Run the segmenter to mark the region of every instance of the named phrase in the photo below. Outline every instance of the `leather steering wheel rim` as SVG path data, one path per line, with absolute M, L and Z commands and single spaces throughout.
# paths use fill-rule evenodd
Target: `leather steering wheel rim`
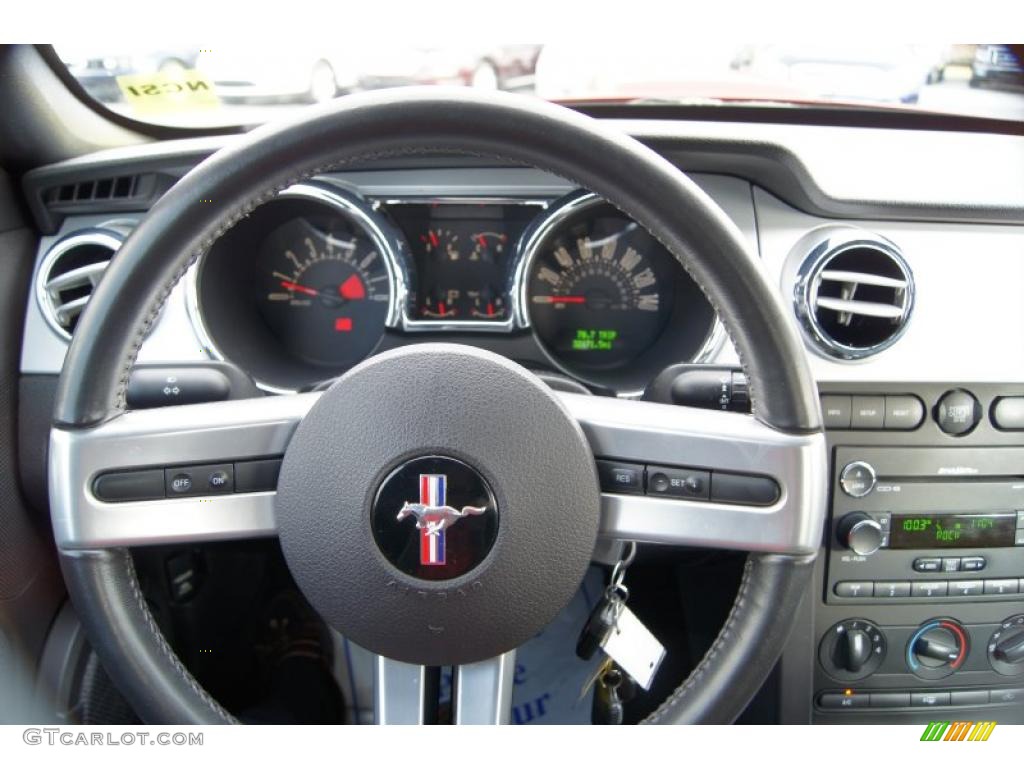
M 733 224 L 706 194 L 669 162 L 642 144 L 573 111 L 527 97 L 414 87 L 353 96 L 305 112 L 294 121 L 259 128 L 203 162 L 166 193 L 124 243 L 82 317 L 62 370 L 54 414 L 55 428 L 82 431 L 116 418 L 124 411 L 127 380 L 142 340 L 174 285 L 219 236 L 278 191 L 309 177 L 364 161 L 421 154 L 472 154 L 550 171 L 600 195 L 645 227 L 676 256 L 708 297 L 733 340 L 749 380 L 754 417 L 776 430 L 799 435 L 821 432 L 819 403 L 802 345 L 787 313 Z M 102 663 L 141 717 L 150 722 L 231 723 L 232 717 L 203 690 L 168 647 L 142 597 L 127 549 L 62 550 L 61 562 L 70 594 Z M 735 604 L 716 641 L 686 682 L 647 719 L 656 723 L 731 722 L 742 711 L 778 659 L 810 577 L 813 555 L 749 554 Z

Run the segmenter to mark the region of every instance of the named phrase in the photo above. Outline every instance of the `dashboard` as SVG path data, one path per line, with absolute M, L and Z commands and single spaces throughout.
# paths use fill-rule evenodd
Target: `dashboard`
M 1024 142 L 1018 137 L 831 127 L 684 123 L 634 120 L 615 122 L 683 168 L 732 220 L 801 330 L 822 399 L 831 462 L 829 514 L 812 585 L 780 666 L 780 719 L 785 722 L 908 722 L 961 719 L 1019 722 L 1024 689 L 1024 485 L 1020 481 L 1024 428 L 1024 306 L 1019 297 L 1024 278 Z M 514 359 L 555 385 L 612 397 L 675 397 L 678 370 L 729 370 L 731 384 L 715 377 L 710 407 L 734 407 L 740 362 L 712 308 L 682 267 L 634 221 L 571 183 L 533 169 L 438 157 L 325 173 L 262 204 L 203 252 L 173 291 L 140 350 L 139 364 L 166 372 L 230 363 L 269 394 L 321 387 L 376 352 L 426 341 L 468 343 Z M 44 452 L 49 400 L 78 315 L 106 262 L 162 190 L 229 139 L 200 140 L 121 150 L 32 171 L 24 182 L 42 231 L 25 321 L 21 365 L 23 486 L 45 506 Z M 140 194 L 121 200 L 79 196 L 82 185 L 129 177 Z M 162 379 L 157 398 L 172 402 L 186 394 Z
M 714 315 L 702 293 L 666 249 L 630 219 L 589 193 L 573 192 L 554 200 L 507 197 L 365 197 L 329 179 L 295 185 L 261 206 L 216 241 L 191 272 L 187 286 L 191 320 L 204 345 L 218 357 L 238 364 L 269 392 L 307 389 L 335 377 L 379 349 L 387 333 L 392 343 L 415 340 L 418 335 L 475 334 L 521 337 L 545 366 L 584 383 L 619 392 L 640 389 L 669 363 L 703 359 L 716 338 Z

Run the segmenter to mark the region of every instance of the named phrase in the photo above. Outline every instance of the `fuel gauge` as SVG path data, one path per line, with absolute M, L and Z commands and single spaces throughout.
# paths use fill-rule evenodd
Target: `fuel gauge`
M 504 319 L 506 309 L 503 296 L 490 286 L 486 286 L 482 289 L 477 291 L 469 291 L 467 294 L 472 303 L 470 310 L 470 316 L 475 319 L 492 321 Z
M 444 291 L 436 290 L 428 291 L 423 297 L 420 309 L 420 314 L 423 318 L 432 320 L 456 318 L 459 314 L 459 305 L 461 298 L 461 291 L 454 289 Z

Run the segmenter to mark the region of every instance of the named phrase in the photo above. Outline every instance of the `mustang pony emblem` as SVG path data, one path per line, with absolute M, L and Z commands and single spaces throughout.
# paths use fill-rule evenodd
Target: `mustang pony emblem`
M 416 527 L 420 532 L 420 561 L 422 565 L 446 565 L 445 530 L 467 516 L 483 514 L 487 508 L 483 507 L 465 506 L 460 510 L 446 504 L 446 475 L 420 474 L 420 503 L 405 502 L 397 515 L 397 520 L 401 521 L 410 516 L 416 518 Z

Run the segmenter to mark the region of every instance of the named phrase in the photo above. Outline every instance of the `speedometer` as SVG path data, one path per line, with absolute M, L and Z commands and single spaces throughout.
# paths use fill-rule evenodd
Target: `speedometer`
M 528 283 L 530 312 L 535 330 L 542 340 L 562 357 L 590 365 L 613 366 L 626 362 L 647 348 L 657 339 L 671 311 L 672 295 L 664 290 L 655 267 L 642 249 L 649 245 L 635 223 L 615 217 L 589 220 L 586 226 L 574 233 L 575 237 L 558 239 L 535 261 Z
M 702 345 L 708 340 L 713 322 L 710 306 L 676 259 L 638 223 L 593 195 L 577 194 L 558 202 L 525 238 L 523 270 L 519 304 L 523 317 L 553 361 L 575 377 L 622 391 L 639 390 L 665 366 L 697 358 Z

